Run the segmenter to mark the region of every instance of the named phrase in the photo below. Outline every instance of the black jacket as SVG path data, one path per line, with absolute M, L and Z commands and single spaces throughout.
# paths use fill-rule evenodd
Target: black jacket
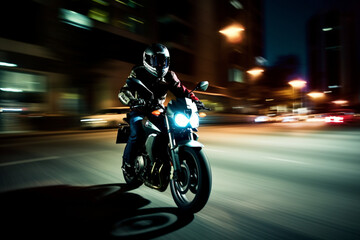
M 158 78 L 154 76 L 147 71 L 144 66 L 135 66 L 130 73 L 129 78 L 135 78 L 140 80 L 148 89 L 152 91 L 154 95 L 154 99 L 158 100 L 158 104 L 163 104 L 166 98 L 167 92 L 170 91 L 177 97 L 186 97 L 190 98 L 195 101 L 200 100 L 182 84 L 176 75 L 173 71 L 169 71 L 163 78 Z M 131 106 L 132 102 L 137 99 L 151 100 L 146 98 L 146 96 L 142 96 L 134 89 L 130 89 L 126 83 L 121 89 L 118 95 L 120 101 L 125 105 Z

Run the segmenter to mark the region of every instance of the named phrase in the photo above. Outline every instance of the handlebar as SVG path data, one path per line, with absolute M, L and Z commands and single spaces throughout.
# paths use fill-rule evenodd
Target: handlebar
M 149 109 L 153 109 L 160 108 L 164 110 L 165 110 L 165 107 L 158 103 L 158 101 L 150 100 L 144 100 L 142 104 L 136 104 L 130 107 L 133 108 L 131 109 L 138 108 L 149 107 Z
M 159 109 L 166 110 L 166 107 L 160 104 L 159 103 L 158 101 L 153 99 L 154 100 L 146 100 L 142 99 L 141 104 L 136 104 L 130 107 L 133 109 L 138 108 L 150 107 L 148 108 L 151 109 Z M 202 107 L 196 106 L 198 107 L 198 111 L 203 110 L 210 111 L 213 109 L 209 108 L 205 107 L 206 106 L 200 106 Z
M 203 110 L 210 111 L 213 109 L 209 108 L 208 108 L 204 106 L 205 107 L 198 108 L 198 111 Z

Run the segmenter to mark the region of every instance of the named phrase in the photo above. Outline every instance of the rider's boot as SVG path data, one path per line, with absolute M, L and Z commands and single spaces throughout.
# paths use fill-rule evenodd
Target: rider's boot
M 133 177 L 135 173 L 135 169 L 134 168 L 131 164 L 124 161 L 122 167 L 122 169 L 124 173 L 125 174 L 129 177 Z

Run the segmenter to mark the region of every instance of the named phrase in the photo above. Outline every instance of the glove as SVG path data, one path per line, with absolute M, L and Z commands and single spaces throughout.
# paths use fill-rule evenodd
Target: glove
M 196 100 L 195 103 L 197 107 L 198 110 L 205 109 L 205 105 L 199 100 Z
M 132 107 L 143 107 L 147 104 L 146 103 L 144 99 L 133 99 L 135 100 L 131 100 L 130 105 Z

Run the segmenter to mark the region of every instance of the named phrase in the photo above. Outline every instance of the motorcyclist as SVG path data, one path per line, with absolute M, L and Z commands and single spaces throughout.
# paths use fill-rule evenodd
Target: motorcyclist
M 147 88 L 153 92 L 155 101 L 159 104 L 163 105 L 168 91 L 170 91 L 177 97 L 187 97 L 192 99 L 200 110 L 204 107 L 203 103 L 189 90 L 183 85 L 173 71 L 169 70 L 170 60 L 170 55 L 168 50 L 163 44 L 155 43 L 146 48 L 143 54 L 143 65 L 135 66 L 132 69 L 129 78 L 135 78 L 140 80 Z M 130 135 L 123 154 L 123 164 L 122 169 L 127 174 L 132 175 L 134 171 L 134 164 L 138 148 L 140 147 L 142 134 L 143 134 L 142 119 L 146 116 L 150 116 L 151 106 L 148 105 L 150 99 L 146 96 L 141 96 L 141 94 L 134 89 L 130 89 L 126 83 L 121 89 L 118 95 L 120 101 L 125 105 L 130 106 L 131 110 L 127 116 L 130 127 Z

